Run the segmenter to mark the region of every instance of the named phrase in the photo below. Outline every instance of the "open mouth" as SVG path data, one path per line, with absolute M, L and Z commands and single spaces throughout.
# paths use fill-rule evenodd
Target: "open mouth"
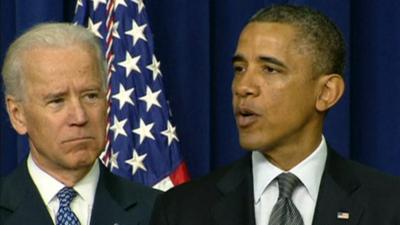
M 255 112 L 249 109 L 245 108 L 239 108 L 236 113 L 236 117 L 237 125 L 242 128 L 247 127 L 254 123 L 257 120 L 258 116 Z

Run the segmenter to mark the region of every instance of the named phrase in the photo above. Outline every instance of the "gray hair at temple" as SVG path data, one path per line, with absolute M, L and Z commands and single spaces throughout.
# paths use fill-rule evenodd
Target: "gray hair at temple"
M 330 74 L 335 73 L 343 76 L 345 64 L 345 43 L 342 34 L 335 24 L 324 15 L 316 11 L 304 6 L 284 5 L 278 5 L 262 9 L 255 14 L 248 22 L 273 22 L 291 25 L 298 29 L 298 34 L 296 38 L 299 43 L 299 51 L 312 55 L 316 66 L 315 71 L 320 74 Z
M 9 95 L 14 96 L 17 100 L 22 100 L 24 96 L 24 73 L 23 69 L 24 59 L 23 54 L 33 48 L 40 47 L 49 47 L 62 48 L 74 45 L 81 45 L 88 48 L 89 51 L 93 51 L 98 63 L 100 74 L 102 81 L 104 90 L 106 90 L 106 65 L 103 52 L 97 37 L 89 31 L 83 27 L 67 23 L 44 23 L 35 26 L 15 40 L 8 49 L 4 62 L 2 70 L 5 96 Z

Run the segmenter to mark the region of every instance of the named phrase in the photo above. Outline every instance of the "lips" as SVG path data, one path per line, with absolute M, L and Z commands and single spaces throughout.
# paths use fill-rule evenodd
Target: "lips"
M 64 143 L 68 143 L 79 142 L 83 142 L 88 141 L 93 139 L 95 138 L 88 136 L 84 136 L 86 137 L 75 137 L 67 139 L 61 142 Z
M 255 111 L 249 108 L 245 107 L 238 107 L 235 111 L 237 125 L 241 128 L 245 128 L 250 126 L 256 122 L 259 116 Z

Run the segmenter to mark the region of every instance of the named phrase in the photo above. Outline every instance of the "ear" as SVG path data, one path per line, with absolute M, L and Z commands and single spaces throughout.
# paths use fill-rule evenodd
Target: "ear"
M 21 101 L 17 101 L 15 97 L 8 95 L 7 94 L 6 99 L 7 111 L 12 125 L 17 132 L 21 135 L 23 135 L 27 133 L 26 121 L 24 112 L 23 107 L 21 103 Z
M 329 74 L 327 75 L 322 75 L 319 81 L 320 90 L 317 97 L 318 97 L 316 103 L 316 109 L 321 112 L 325 112 L 326 111 L 337 103 L 343 94 L 344 92 L 345 86 L 343 78 L 338 74 Z

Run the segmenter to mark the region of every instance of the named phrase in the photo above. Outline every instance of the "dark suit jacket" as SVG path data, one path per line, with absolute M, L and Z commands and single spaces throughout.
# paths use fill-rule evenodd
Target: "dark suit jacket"
M 341 224 L 356 225 L 400 225 L 400 183 L 398 178 L 388 176 L 354 162 L 343 159 L 332 150 L 328 150 L 328 156 L 320 187 L 318 198 L 313 220 L 313 225 L 337 225 Z M 251 158 L 248 156 L 230 166 L 201 179 L 177 187 L 160 196 L 157 200 L 150 224 L 155 225 L 255 225 L 254 210 L 253 183 L 252 177 Z M 338 219 L 338 212 L 349 213 L 349 219 Z
M 97 186 L 91 218 L 91 225 L 147 225 L 148 223 L 152 208 L 158 192 L 147 187 L 127 181 L 112 174 L 103 166 L 101 166 L 99 182 Z M 42 200 L 40 195 L 29 174 L 25 163 L 16 169 L 12 174 L 0 181 L 0 225 L 54 225 L 46 207 Z

